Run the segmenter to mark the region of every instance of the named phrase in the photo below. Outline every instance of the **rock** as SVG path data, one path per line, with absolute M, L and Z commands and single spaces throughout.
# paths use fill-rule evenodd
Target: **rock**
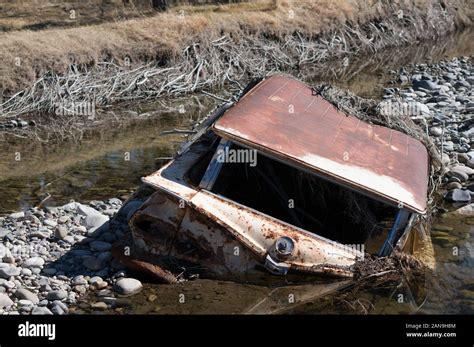
M 58 223 L 61 224 L 65 224 L 70 221 L 70 220 L 69 216 L 62 216 L 58 218 Z
M 433 229 L 437 231 L 446 232 L 453 231 L 453 229 L 452 227 L 439 224 L 435 224 L 433 227 Z
M 73 236 L 72 235 L 68 235 L 64 237 L 63 240 L 64 241 L 67 243 L 72 245 L 75 244 L 75 240 Z
M 86 217 L 84 221 L 84 225 L 88 228 L 96 228 L 100 227 L 109 221 L 109 217 L 102 214 L 98 215 L 95 215 Z
M 55 230 L 55 237 L 58 239 L 63 239 L 67 236 L 68 232 L 68 228 L 63 225 L 58 225 Z
M 471 158 L 473 159 L 469 159 L 466 163 L 466 166 L 472 169 L 474 169 L 474 158 Z
M 97 276 L 90 278 L 90 285 L 96 290 L 104 289 L 108 285 L 101 277 Z
M 97 251 L 102 252 L 109 251 L 112 247 L 113 246 L 109 243 L 101 241 L 92 241 L 90 244 L 90 248 Z
M 107 309 L 107 304 L 104 302 L 96 302 L 91 305 L 91 308 L 95 310 L 99 310 L 102 311 Z
M 0 239 L 3 239 L 7 234 L 11 233 L 11 231 L 7 229 L 1 228 L 0 229 Z
M 465 153 L 457 153 L 457 158 L 460 163 L 466 164 L 469 160 L 470 159 L 468 155 Z
M 450 170 L 453 171 L 463 172 L 468 175 L 474 175 L 474 169 L 471 168 L 463 165 L 455 165 L 451 167 Z
M 23 263 L 23 265 L 21 266 L 28 268 L 33 268 L 35 267 L 40 268 L 44 266 L 45 262 L 45 261 L 43 258 L 39 257 L 33 257 L 28 259 Z
M 76 226 L 71 229 L 71 232 L 74 233 L 81 234 L 85 234 L 87 232 L 87 228 L 86 227 L 81 225 L 82 226 Z
M 35 307 L 34 307 L 31 314 L 34 315 L 51 315 L 53 314 L 47 307 L 37 306 Z
M 21 271 L 20 269 L 15 266 L 10 264 L 6 264 L 7 266 L 0 266 L 0 278 L 7 279 L 8 279 L 13 276 L 17 276 L 20 275 Z M 1 264 L 5 264 L 6 263 L 3 263 Z
M 451 177 L 455 177 L 459 179 L 461 183 L 462 182 L 466 182 L 469 178 L 469 176 L 465 173 L 463 171 L 455 170 L 451 170 L 446 174 Z
M 114 286 L 114 290 L 118 293 L 124 295 L 133 295 L 138 293 L 142 290 L 142 286 L 141 282 L 135 279 L 131 278 L 121 278 L 116 282 Z
M 51 233 L 47 231 L 42 231 L 36 230 L 38 231 L 34 231 L 29 235 L 32 237 L 36 237 L 41 239 L 45 239 L 50 237 L 51 235 Z
M 53 268 L 46 268 L 41 271 L 46 275 L 51 276 L 52 276 L 56 275 L 57 271 L 57 269 Z
M 460 208 L 450 213 L 464 216 L 474 216 L 474 203 L 467 205 Z
M 120 199 L 116 198 L 112 198 L 108 200 L 108 203 L 112 205 L 120 206 L 122 205 L 122 201 Z
M 442 129 L 439 127 L 431 127 L 429 130 L 430 134 L 434 135 L 432 136 L 436 136 L 438 137 L 442 135 Z
M 18 219 L 23 218 L 25 217 L 25 213 L 23 212 L 15 212 L 17 213 L 13 213 L 8 216 L 12 219 Z
M 34 304 L 36 304 L 35 305 L 39 303 L 39 299 L 37 295 L 24 288 L 20 288 L 15 292 L 15 296 L 20 299 L 23 299 L 28 300 Z
M 440 86 L 433 82 L 428 80 L 417 80 L 419 81 L 414 81 L 412 86 L 414 90 L 418 90 L 423 89 L 430 91 L 440 89 Z
M 72 281 L 73 285 L 87 285 L 87 280 L 83 277 L 85 276 L 79 275 L 75 277 L 74 277 Z
M 109 218 L 90 206 L 79 204 L 77 208 L 78 213 L 84 216 L 85 218 L 83 222 L 84 224 L 87 228 L 99 227 L 105 223 L 109 220 Z
M 138 209 L 143 203 L 143 201 L 141 200 L 130 200 L 119 210 L 118 215 L 124 217 L 125 217 L 128 221 L 131 217 Z
M 86 257 L 83 262 L 83 265 L 90 270 L 94 271 L 98 271 L 104 268 L 106 264 L 100 260 L 92 256 L 88 257 Z
M 454 143 L 451 141 L 446 141 L 443 146 L 443 148 L 445 151 L 452 152 L 454 149 Z
M 50 301 L 59 300 L 63 300 L 67 298 L 68 297 L 68 293 L 64 290 L 56 290 L 49 292 L 47 295 L 47 299 Z
M 21 271 L 21 275 L 24 276 L 26 276 L 27 277 L 32 275 L 32 271 L 31 270 L 27 268 L 23 268 Z
M 450 191 L 446 194 L 444 198 L 448 201 L 455 202 L 469 202 L 471 201 L 471 197 L 469 191 L 460 189 L 455 189 L 451 191 Z
M 57 226 L 57 222 L 53 220 L 49 219 L 45 219 L 43 222 L 44 225 L 48 226 L 53 228 Z
M 450 182 L 446 185 L 446 189 L 451 190 L 456 189 L 460 189 L 462 188 L 462 184 L 458 182 Z
M 9 309 L 14 303 L 7 294 L 3 293 L 0 293 L 0 309 Z

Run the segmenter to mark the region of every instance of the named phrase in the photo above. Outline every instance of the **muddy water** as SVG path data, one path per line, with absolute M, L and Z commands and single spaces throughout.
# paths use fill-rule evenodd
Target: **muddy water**
M 111 121 L 87 132 L 80 143 L 40 144 L 9 137 L 0 143 L 0 215 L 35 205 L 44 199 L 44 204 L 57 205 L 71 200 L 86 201 L 127 195 L 139 185 L 140 177 L 157 169 L 177 150 L 182 135 L 162 135 L 163 130 L 188 129 L 214 106 L 215 102 L 204 96 L 185 100 L 174 101 L 165 109 L 156 104 L 141 105 L 114 111 L 126 115 L 133 113 L 126 121 Z M 437 264 L 436 272 L 427 278 L 387 283 L 371 287 L 353 294 L 346 290 L 333 295 L 324 295 L 330 288 L 320 284 L 287 288 L 275 288 L 206 280 L 198 280 L 175 286 L 153 284 L 149 279 L 142 279 L 147 283 L 143 292 L 130 298 L 121 298 L 121 307 L 107 313 L 241 313 L 245 312 L 264 313 L 411 313 L 415 312 L 438 313 L 474 313 L 473 238 L 473 220 L 459 217 L 441 218 L 437 221 L 438 234 L 433 235 Z M 378 97 L 382 89 L 393 76 L 390 72 L 408 64 L 434 62 L 446 58 L 474 54 L 474 33 L 469 31 L 434 42 L 428 42 L 401 49 L 387 50 L 369 57 L 346 59 L 322 66 L 308 67 L 306 72 L 311 70 L 310 83 L 329 82 L 349 89 L 361 96 Z M 75 310 L 90 312 L 86 305 Z M 459 253 L 453 256 L 453 247 L 457 247 Z M 331 285 L 344 286 L 344 282 Z

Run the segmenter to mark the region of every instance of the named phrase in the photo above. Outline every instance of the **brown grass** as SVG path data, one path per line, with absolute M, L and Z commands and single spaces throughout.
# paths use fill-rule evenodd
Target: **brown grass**
M 448 2 L 446 15 L 453 18 L 456 26 L 470 25 L 474 16 L 472 1 L 466 0 L 434 1 L 422 0 L 394 1 L 360 0 L 278 0 L 276 7 L 273 0 L 242 4 L 196 7 L 183 6 L 174 8 L 169 12 L 142 19 L 134 19 L 120 22 L 65 29 L 51 29 L 34 32 L 26 31 L 16 31 L 0 34 L 0 86 L 7 96 L 28 86 L 46 72 L 51 70 L 57 73 L 63 73 L 67 71 L 72 61 L 83 66 L 92 67 L 99 61 L 112 60 L 118 64 L 122 64 L 129 59 L 134 66 L 155 60 L 163 64 L 173 62 L 187 45 L 228 34 L 235 40 L 250 35 L 263 36 L 277 40 L 298 32 L 308 37 L 314 37 L 343 25 L 365 24 L 396 15 L 396 11 L 428 13 L 434 9 L 440 10 L 441 3 Z M 440 18 L 440 27 L 423 28 L 434 36 L 439 32 L 445 32 L 455 28 L 443 28 L 451 23 Z M 421 27 L 427 23 L 418 23 Z

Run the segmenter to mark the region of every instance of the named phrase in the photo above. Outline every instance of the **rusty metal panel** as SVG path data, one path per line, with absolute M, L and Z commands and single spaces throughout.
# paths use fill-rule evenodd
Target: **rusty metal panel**
M 191 204 L 195 210 L 223 227 L 236 239 L 247 248 L 251 250 L 262 262 L 268 255 L 289 265 L 290 269 L 310 273 L 324 273 L 339 276 L 352 276 L 351 267 L 357 259 L 361 259 L 364 255 L 356 250 L 293 226 L 206 191 L 202 190 L 192 198 Z M 290 238 L 294 243 L 294 250 L 283 258 L 277 251 L 275 247 L 276 240 L 284 237 Z
M 330 103 L 320 96 L 314 94 L 311 88 L 296 80 L 283 76 L 275 75 L 260 83 L 222 116 L 214 125 L 214 131 L 219 135 L 246 146 L 252 147 L 283 161 L 299 166 L 325 178 L 384 201 L 421 213 L 426 212 L 426 204 L 428 180 L 428 152 L 422 143 L 400 132 L 384 127 L 367 123 L 339 111 Z

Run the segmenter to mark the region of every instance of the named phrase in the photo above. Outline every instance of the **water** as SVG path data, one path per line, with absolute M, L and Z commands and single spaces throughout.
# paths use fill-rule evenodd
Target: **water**
M 0 215 L 36 205 L 42 201 L 47 205 L 63 204 L 71 200 L 80 201 L 98 200 L 118 196 L 127 196 L 139 185 L 141 177 L 154 171 L 167 161 L 161 158 L 173 156 L 183 138 L 181 135 L 160 135 L 164 131 L 174 129 L 188 129 L 212 109 L 216 102 L 203 95 L 198 95 L 193 98 L 171 101 L 166 109 L 157 104 L 139 105 L 113 111 L 122 116 L 116 121 L 111 120 L 87 132 L 82 141 L 42 144 L 9 137 L 0 142 Z M 107 313 L 240 313 L 249 311 L 267 313 L 273 312 L 306 313 L 474 313 L 473 232 L 473 219 L 456 217 L 440 218 L 436 222 L 438 229 L 450 228 L 448 239 L 435 233 L 433 240 L 437 263 L 435 274 L 424 278 L 405 278 L 390 283 L 374 284 L 357 292 L 346 290 L 334 295 L 322 295 L 324 289 L 319 285 L 275 289 L 275 288 L 206 280 L 198 280 L 175 286 L 154 284 L 150 279 L 144 279 L 147 283 L 143 292 L 130 298 L 123 298 L 123 307 Z M 428 42 L 401 49 L 390 49 L 369 57 L 337 61 L 326 65 L 306 67 L 313 72 L 306 82 L 312 83 L 329 82 L 351 90 L 356 94 L 367 97 L 378 97 L 388 81 L 394 77 L 390 71 L 412 63 L 436 62 L 442 58 L 474 54 L 474 36 L 471 30 L 445 38 L 438 42 Z M 453 255 L 453 247 L 458 247 L 459 255 Z M 180 304 L 180 294 L 184 294 L 185 302 Z M 133 116 L 128 115 L 130 110 L 135 111 Z M 83 308 L 78 307 L 75 312 L 81 312 Z

